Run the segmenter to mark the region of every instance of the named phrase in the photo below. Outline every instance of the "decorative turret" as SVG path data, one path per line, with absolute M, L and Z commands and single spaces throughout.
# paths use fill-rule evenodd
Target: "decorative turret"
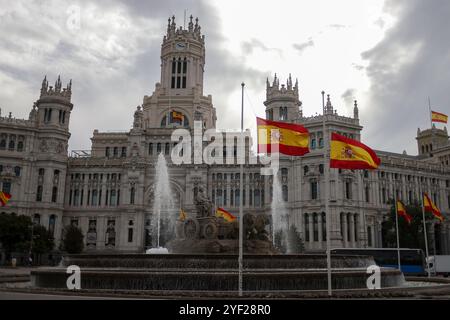
M 327 102 L 325 108 L 325 114 L 330 114 L 332 115 L 334 113 L 333 106 L 331 102 L 330 96 L 328 93 L 327 98 Z
M 59 98 L 68 102 L 70 102 L 71 98 L 71 94 L 72 80 L 67 84 L 66 88 L 62 88 L 62 84 L 59 75 L 54 87 L 49 85 L 46 76 L 45 76 L 42 82 L 40 97 L 41 99 L 47 97 Z
M 201 27 L 198 22 L 200 20 L 196 17 L 194 26 L 192 14 L 189 18 L 190 20 L 188 24 L 188 28 L 184 30 L 181 25 L 177 30 L 175 19 L 175 15 L 168 19 L 168 23 L 167 32 L 164 38 L 164 42 L 180 35 L 187 36 L 200 41 L 204 42 L 204 36 L 201 35 Z
M 299 100 L 298 80 L 296 79 L 294 86 L 290 73 L 285 85 L 280 83 L 276 73 L 271 86 L 268 78 L 266 81 L 266 101 L 263 103 L 266 107 L 266 118 L 270 120 L 281 121 L 287 121 L 291 122 L 297 119 L 301 113 L 300 108 L 302 104 Z
M 354 106 L 353 115 L 354 119 L 359 119 L 359 112 L 357 100 L 354 100 Z

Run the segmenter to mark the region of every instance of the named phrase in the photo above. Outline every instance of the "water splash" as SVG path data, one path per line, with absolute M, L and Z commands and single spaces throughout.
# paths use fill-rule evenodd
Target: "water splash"
M 281 237 L 281 245 L 286 248 L 288 254 L 293 252 L 293 246 L 288 236 L 289 228 L 288 212 L 285 201 L 283 200 L 282 187 L 278 174 L 274 174 L 273 178 L 272 191 L 271 216 L 272 214 L 272 240 L 274 245 L 276 245 L 276 234 L 280 233 Z
M 163 231 L 165 240 L 169 236 L 174 233 L 174 229 L 176 222 L 176 216 L 175 207 L 173 199 L 173 194 L 171 190 L 170 185 L 167 163 L 163 154 L 159 153 L 158 160 L 155 169 L 156 175 L 155 182 L 154 197 L 152 221 L 153 230 L 152 245 L 156 248 L 160 248 L 161 238 L 161 231 Z M 163 223 L 164 228 L 161 227 Z

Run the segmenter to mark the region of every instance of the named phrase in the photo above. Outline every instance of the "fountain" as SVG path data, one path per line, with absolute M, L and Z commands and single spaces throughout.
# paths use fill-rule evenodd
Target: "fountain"
M 292 244 L 288 236 L 289 228 L 289 223 L 287 211 L 286 204 L 283 198 L 282 187 L 278 175 L 274 173 L 273 177 L 272 192 L 271 214 L 272 218 L 272 240 L 274 245 L 276 245 L 276 235 L 279 234 L 280 236 L 280 243 L 285 246 L 288 254 L 293 253 Z
M 176 220 L 176 216 L 175 207 L 173 199 L 173 194 L 171 190 L 170 185 L 167 163 L 163 154 L 160 152 L 155 169 L 155 181 L 154 196 L 152 222 L 152 235 L 153 248 L 147 250 L 147 253 L 161 254 L 168 253 L 167 249 L 161 247 L 161 222 L 163 222 L 166 227 L 164 231 L 165 240 L 169 236 L 174 234 L 174 228 Z

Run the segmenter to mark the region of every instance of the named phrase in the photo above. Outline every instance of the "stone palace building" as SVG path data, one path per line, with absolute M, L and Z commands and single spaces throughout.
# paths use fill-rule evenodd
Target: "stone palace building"
M 105 132 L 93 131 L 91 151 L 68 151 L 70 115 L 77 110 L 71 102 L 72 84 L 63 87 L 59 76 L 54 86 L 49 86 L 47 79 L 43 80 L 39 97 L 26 120 L 13 118 L 11 114 L 0 117 L 0 189 L 13 195 L 11 201 L 0 209 L 3 213 L 15 213 L 32 217 L 33 221 L 48 228 L 59 244 L 64 226 L 71 224 L 79 226 L 83 230 L 86 250 L 142 252 L 150 246 L 149 230 L 151 221 L 156 159 L 159 153 L 164 153 L 169 164 L 170 183 L 176 207 L 185 209 L 188 215 L 195 213 L 194 196 L 200 186 L 204 187 L 215 204 L 235 214 L 239 213 L 239 165 L 178 165 L 171 164 L 169 155 L 175 144 L 170 137 L 175 128 L 193 129 L 194 121 L 201 121 L 204 130 L 215 128 L 217 118 L 211 95 L 204 95 L 203 84 L 205 57 L 205 38 L 198 23 L 191 18 L 187 28 L 177 27 L 173 17 L 169 22 L 161 47 L 161 78 L 152 94 L 143 98 L 143 102 L 129 118 L 133 128 L 127 132 Z M 353 118 L 339 115 L 329 98 L 324 100 L 323 115 L 309 117 L 302 114 L 298 82 L 293 83 L 291 77 L 282 85 L 276 75 L 272 82 L 267 79 L 266 119 L 298 123 L 310 130 L 310 153 L 302 157 L 280 157 L 282 193 L 289 215 L 289 219 L 299 230 L 307 251 L 323 251 L 326 244 L 326 223 L 331 223 L 331 242 L 333 247 L 382 247 L 382 224 L 390 208 L 388 204 L 394 193 L 407 204 L 419 199 L 420 190 L 428 192 L 447 218 L 444 223 L 430 225 L 430 252 L 450 254 L 450 143 L 446 129 L 431 128 L 417 132 L 418 156 L 377 151 L 382 163 L 377 171 L 330 170 L 330 199 L 331 221 L 325 221 L 324 205 L 323 144 L 322 120 L 324 116 L 328 129 L 359 140 L 363 129 L 359 121 L 358 107 L 355 100 Z M 272 177 L 260 175 L 261 165 L 247 164 L 245 169 L 242 200 L 245 212 L 265 212 L 270 215 Z

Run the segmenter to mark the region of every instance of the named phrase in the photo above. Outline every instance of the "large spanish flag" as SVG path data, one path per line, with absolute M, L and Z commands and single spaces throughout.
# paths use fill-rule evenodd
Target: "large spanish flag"
M 271 153 L 274 145 L 279 145 L 279 152 L 286 155 L 297 156 L 301 156 L 309 152 L 309 133 L 307 129 L 300 125 L 296 124 L 282 122 L 278 122 L 257 118 L 258 142 L 258 153 L 264 152 Z
M 10 199 L 11 197 L 11 195 L 2 191 L 0 191 L 0 202 L 1 206 L 6 206 L 6 205 Z
M 436 122 L 447 123 L 448 121 L 448 116 L 444 114 L 437 112 L 433 111 L 431 112 L 432 122 Z
M 360 142 L 340 135 L 332 132 L 330 155 L 330 168 L 351 169 L 375 169 L 380 165 L 380 160 L 373 150 Z
M 402 202 L 401 201 L 397 201 L 397 214 L 400 216 L 404 217 L 408 224 L 411 224 L 413 218 L 412 217 L 412 216 L 407 213 L 405 208 Z
M 435 217 L 441 221 L 445 220 L 444 219 L 444 218 L 437 206 L 433 203 L 431 199 L 428 195 L 427 193 L 424 193 L 423 203 L 424 207 L 425 210 L 432 213 Z
M 219 217 L 221 217 L 228 222 L 232 222 L 236 220 L 238 218 L 232 214 L 224 209 L 222 208 L 217 208 L 216 212 L 216 216 Z

